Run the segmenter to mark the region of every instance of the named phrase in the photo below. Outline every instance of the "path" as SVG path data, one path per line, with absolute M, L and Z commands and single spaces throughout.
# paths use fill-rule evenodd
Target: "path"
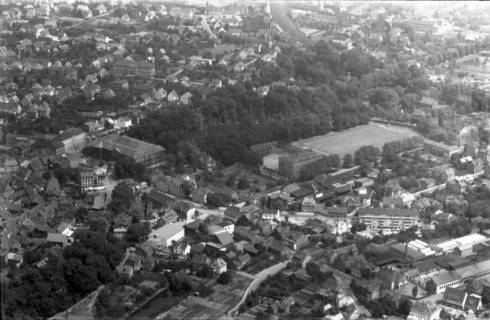
M 288 261 L 281 262 L 264 270 L 263 270 L 254 276 L 253 275 L 254 279 L 246 289 L 243 294 L 241 299 L 236 306 L 230 309 L 227 313 L 228 316 L 234 316 L 237 314 L 240 307 L 246 300 L 249 294 L 257 289 L 262 282 L 268 277 L 277 273 L 285 268 L 291 260 L 286 260 Z M 247 277 L 253 276 L 245 273 Z
M 82 25 L 90 22 L 105 16 L 107 16 L 113 13 L 114 11 L 114 9 L 111 9 L 105 13 L 95 16 L 91 18 L 86 19 L 78 23 L 72 25 L 68 27 L 67 28 L 67 29 L 81 26 Z
M 168 289 L 168 286 L 164 286 L 166 287 L 161 288 L 156 292 L 149 297 L 141 304 L 134 310 L 132 311 L 123 318 L 125 319 L 132 319 L 130 318 L 144 307 L 144 306 L 158 295 Z

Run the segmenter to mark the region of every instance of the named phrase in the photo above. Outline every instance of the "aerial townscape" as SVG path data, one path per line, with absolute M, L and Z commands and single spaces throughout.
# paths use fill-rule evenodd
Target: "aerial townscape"
M 455 320 L 490 319 L 490 2 L 431 2 L 212 0 L 75 0 L 0 0 L 0 229 L 1 319 L 97 320 L 110 319 L 135 320 L 264 320 L 299 319 L 352 320 L 362 319 Z

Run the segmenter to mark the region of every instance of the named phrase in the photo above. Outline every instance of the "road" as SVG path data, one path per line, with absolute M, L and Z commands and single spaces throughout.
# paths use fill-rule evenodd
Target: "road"
M 113 13 L 114 11 L 114 9 L 111 9 L 105 13 L 95 16 L 91 18 L 86 19 L 78 23 L 72 25 L 67 28 L 67 29 L 81 26 L 82 25 L 90 22 L 105 16 L 107 16 Z
M 227 313 L 228 316 L 236 316 L 240 307 L 246 300 L 249 294 L 258 288 L 261 283 L 270 276 L 275 274 L 279 272 L 283 269 L 286 268 L 290 260 L 281 262 L 262 271 L 258 273 L 254 276 L 254 279 L 246 289 L 237 305 L 229 310 Z
M 314 46 L 314 41 L 302 33 L 296 25 L 290 18 L 288 15 L 289 9 L 289 4 L 285 1 L 271 1 L 271 5 L 272 21 L 274 22 L 282 28 L 284 32 L 288 33 L 293 40 L 298 41 L 306 47 Z

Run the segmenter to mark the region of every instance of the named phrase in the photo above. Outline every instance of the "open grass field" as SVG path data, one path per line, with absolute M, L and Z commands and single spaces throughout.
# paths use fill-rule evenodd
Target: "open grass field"
M 361 147 L 367 145 L 372 145 L 376 147 L 381 148 L 385 143 L 411 137 L 418 134 L 411 129 L 405 127 L 376 123 L 369 123 L 369 124 L 353 128 L 340 132 L 333 132 L 325 135 L 297 141 L 292 144 L 300 148 L 307 147 L 318 153 L 326 155 L 338 154 L 341 157 L 348 153 L 354 155 L 355 151 Z

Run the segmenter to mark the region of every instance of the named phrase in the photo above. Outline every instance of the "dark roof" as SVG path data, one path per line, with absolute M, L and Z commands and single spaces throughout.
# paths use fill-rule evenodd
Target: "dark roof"
M 215 235 L 220 243 L 220 244 L 225 246 L 229 244 L 234 242 L 234 241 L 231 235 L 227 232 L 222 232 Z
M 152 189 L 151 191 L 145 194 L 144 198 L 148 200 L 162 204 L 165 204 L 173 200 L 173 198 L 163 193 L 156 190 L 157 189 Z
M 67 237 L 61 234 L 55 233 L 48 233 L 47 240 L 47 242 L 60 243 L 65 244 L 67 241 Z
M 226 208 L 224 212 L 225 219 L 226 217 L 234 222 L 235 222 L 242 216 L 245 214 L 239 211 L 241 210 L 239 208 L 234 206 L 229 206 L 231 207 Z
M 465 290 L 463 289 L 447 287 L 444 293 L 444 300 L 446 300 L 449 302 L 458 304 L 462 305 L 464 301 L 467 294 Z
M 60 141 L 64 141 L 78 135 L 86 133 L 81 129 L 79 128 L 69 128 L 60 133 L 58 137 Z
M 341 215 L 346 215 L 350 212 L 349 211 L 347 207 L 329 207 L 327 208 L 327 212 L 328 214 Z
M 291 196 L 295 198 L 300 198 L 313 194 L 314 192 L 313 188 L 310 186 L 306 186 L 304 187 L 303 187 L 298 190 L 291 192 Z

